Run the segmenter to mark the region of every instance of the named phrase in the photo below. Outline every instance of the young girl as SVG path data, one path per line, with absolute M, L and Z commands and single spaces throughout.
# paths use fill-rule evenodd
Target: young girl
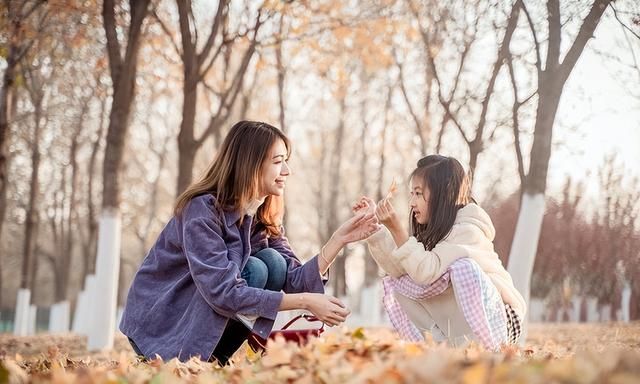
M 493 243 L 495 231 L 488 214 L 474 202 L 470 195 L 469 179 L 460 163 L 454 158 L 436 155 L 421 158 L 411 176 L 410 219 L 410 237 L 405 230 L 387 196 L 377 204 L 365 197 L 353 207 L 355 212 L 374 211 L 384 228 L 367 240 L 373 258 L 388 275 L 383 281 L 386 294 L 384 302 L 393 324 L 404 337 L 411 340 L 420 340 L 424 331 L 430 331 L 436 340 L 447 340 L 454 345 L 462 344 L 471 339 L 479 340 L 486 348 L 495 349 L 505 342 L 515 342 L 519 335 L 519 324 L 525 313 L 525 303 L 494 250 Z
M 243 121 L 233 126 L 204 176 L 185 191 L 177 200 L 174 214 L 145 258 L 134 279 L 128 295 L 120 329 L 129 339 L 136 353 L 151 359 L 158 355 L 165 360 L 176 357 L 183 361 L 195 356 L 225 364 L 252 331 L 265 339 L 269 334 L 279 310 L 306 309 L 330 326 L 343 322 L 350 311 L 337 299 L 323 294 L 327 270 L 344 244 L 363 239 L 378 229 L 375 214 L 358 214 L 339 227 L 318 255 L 302 265 L 291 249 L 280 224 L 282 216 L 282 197 L 289 170 L 290 145 L 286 135 L 266 123 Z

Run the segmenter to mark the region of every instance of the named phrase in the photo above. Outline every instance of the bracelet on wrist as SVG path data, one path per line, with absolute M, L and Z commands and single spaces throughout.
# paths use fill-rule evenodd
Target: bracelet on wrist
M 324 245 L 321 249 L 320 253 L 320 257 L 329 265 L 331 265 L 331 262 L 328 260 L 327 259 L 324 255 L 324 247 L 325 249 Z

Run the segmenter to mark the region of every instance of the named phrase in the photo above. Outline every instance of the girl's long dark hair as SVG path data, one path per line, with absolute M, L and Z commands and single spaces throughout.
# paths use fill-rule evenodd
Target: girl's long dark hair
M 423 190 L 429 189 L 429 196 L 427 218 L 427 224 L 419 224 L 411 214 L 410 227 L 411 234 L 429 250 L 431 250 L 448 235 L 453 226 L 458 210 L 471 202 L 475 202 L 470 194 L 470 180 L 463 167 L 455 158 L 438 155 L 429 155 L 419 160 L 416 169 L 411 173 L 411 178 L 415 178 L 422 184 Z
M 202 177 L 190 186 L 178 197 L 174 212 L 176 216 L 180 215 L 186 206 L 194 197 L 208 193 L 216 196 L 216 209 L 229 210 L 243 210 L 252 199 L 258 198 L 258 190 L 261 180 L 263 164 L 266 160 L 273 145 L 279 140 L 283 141 L 290 154 L 290 142 L 282 131 L 266 123 L 251 121 L 240 121 L 233 126 L 225 138 L 215 157 Z M 270 236 L 279 236 L 284 207 L 281 197 L 269 195 L 256 213 L 256 221 L 264 226 Z

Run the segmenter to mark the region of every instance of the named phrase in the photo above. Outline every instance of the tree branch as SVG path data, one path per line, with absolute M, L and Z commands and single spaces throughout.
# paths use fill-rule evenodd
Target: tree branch
M 491 97 L 494 91 L 497 78 L 503 64 L 505 60 L 509 58 L 510 54 L 510 42 L 517 25 L 521 0 L 518 0 L 513 6 L 508 21 L 502 43 L 498 52 L 498 56 L 494 64 L 492 74 L 488 84 L 484 98 L 482 102 L 482 108 L 474 140 L 482 141 L 482 137 L 485 125 L 486 125 L 486 118 Z
M 197 55 L 196 61 L 199 69 L 206 58 L 207 58 L 211 50 L 214 43 L 224 16 L 224 11 L 227 6 L 228 0 L 219 0 L 218 6 L 212 27 L 211 31 L 201 53 Z M 179 4 L 182 0 L 178 0 Z
M 402 65 L 399 61 L 397 57 L 395 49 L 394 50 L 393 55 L 397 66 L 399 71 L 398 81 L 400 86 L 401 92 L 409 110 L 409 112 L 414 122 L 415 128 L 421 142 L 421 145 L 423 152 L 426 148 L 426 141 L 423 135 L 420 121 L 416 114 L 410 101 L 408 95 L 404 82 L 403 70 Z
M 617 20 L 622 26 L 625 29 L 631 33 L 637 38 L 640 39 L 640 34 L 639 34 L 634 31 L 622 21 L 619 17 L 618 12 L 614 6 L 613 3 L 608 4 L 608 6 L 613 10 L 614 14 L 614 16 Z
M 540 45 L 538 40 L 537 35 L 532 19 L 524 2 L 522 0 L 521 5 L 523 11 L 526 16 L 528 24 L 530 28 L 534 42 L 536 54 L 536 63 L 535 63 L 538 73 L 538 77 L 542 71 L 542 63 L 540 49 Z
M 151 16 L 157 21 L 163 31 L 168 38 L 172 45 L 177 55 L 182 57 L 182 53 L 174 39 L 172 34 L 167 25 L 162 21 L 157 13 L 156 9 L 153 9 L 152 13 L 151 11 Z
M 200 147 L 206 138 L 212 134 L 220 121 L 225 121 L 230 112 L 230 108 L 234 103 L 241 88 L 243 79 L 248 67 L 250 61 L 256 49 L 258 31 L 261 24 L 259 12 L 256 22 L 254 36 L 248 49 L 246 50 L 241 63 L 235 75 L 231 84 L 221 97 L 220 104 L 217 112 L 211 119 L 207 128 L 203 133 L 200 138 L 196 139 L 196 143 L 197 147 Z
M 559 65 L 560 59 L 561 40 L 562 36 L 559 0 L 547 0 L 547 9 L 548 15 L 547 15 L 549 34 L 545 71 L 554 70 Z
M 560 76 L 563 81 L 567 79 L 590 38 L 592 38 L 594 32 L 597 27 L 604 12 L 612 0 L 595 0 L 588 15 L 581 26 L 577 36 L 573 44 L 566 55 L 560 67 Z
M 104 0 L 103 5 L 103 11 L 104 27 L 107 40 L 107 51 L 109 58 L 109 63 L 112 81 L 113 84 L 116 84 L 119 77 L 120 70 L 122 63 L 121 48 L 117 37 L 114 7 L 114 0 Z
M 520 140 L 519 117 L 518 115 L 519 109 L 522 104 L 519 100 L 517 83 L 514 72 L 512 58 L 511 54 L 507 54 L 507 63 L 514 96 L 514 100 L 512 108 L 512 116 L 513 122 L 512 126 L 514 135 L 514 142 L 518 168 L 518 173 L 521 182 L 520 185 L 523 186 L 525 185 L 526 176 L 525 172 Z

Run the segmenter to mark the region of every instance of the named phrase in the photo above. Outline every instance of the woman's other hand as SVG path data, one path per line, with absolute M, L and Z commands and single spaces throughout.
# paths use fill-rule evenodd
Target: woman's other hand
M 350 310 L 338 299 L 332 296 L 316 293 L 305 293 L 304 296 L 305 308 L 327 325 L 332 326 L 338 325 L 346 320 L 346 317 L 350 314 Z

